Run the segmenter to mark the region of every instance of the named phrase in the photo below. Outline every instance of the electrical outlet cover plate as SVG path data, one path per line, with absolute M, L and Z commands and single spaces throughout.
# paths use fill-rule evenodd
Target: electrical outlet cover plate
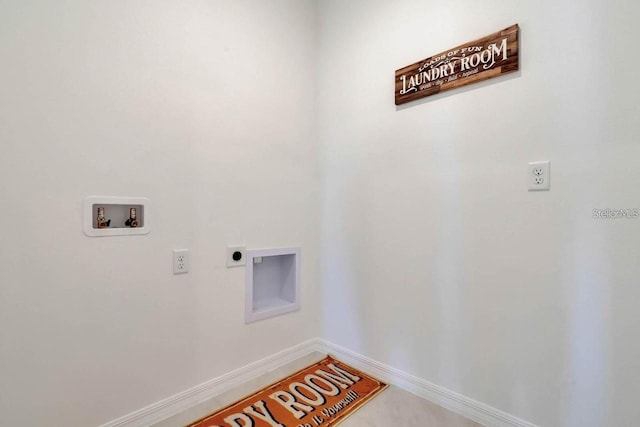
M 536 162 L 530 162 L 528 169 L 528 187 L 529 191 L 550 191 L 550 161 L 538 161 Z
M 229 268 L 233 267 L 237 267 L 246 265 L 246 248 L 242 246 L 233 246 L 231 247 L 227 247 L 227 267 Z M 240 260 L 234 260 L 234 253 L 240 252 L 241 256 Z
M 181 274 L 188 273 L 189 269 L 189 253 L 188 249 L 178 249 L 173 251 L 173 274 Z

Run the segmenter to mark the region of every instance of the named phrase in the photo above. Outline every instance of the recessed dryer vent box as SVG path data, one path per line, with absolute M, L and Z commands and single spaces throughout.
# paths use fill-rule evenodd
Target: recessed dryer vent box
M 271 249 L 251 250 L 247 251 L 245 322 L 248 323 L 300 309 L 300 284 L 299 280 L 300 272 L 300 248 L 282 248 L 280 249 Z

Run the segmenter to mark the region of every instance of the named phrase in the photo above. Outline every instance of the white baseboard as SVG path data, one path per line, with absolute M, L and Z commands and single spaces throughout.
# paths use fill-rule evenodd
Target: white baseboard
M 100 426 L 101 427 L 146 427 L 175 415 L 281 366 L 292 362 L 313 352 L 327 353 L 390 384 L 405 390 L 479 423 L 491 427 L 538 427 L 533 424 L 489 406 L 384 364 L 322 339 L 316 338 L 287 349 L 256 362 L 211 380 L 185 391 Z
M 177 414 L 225 392 L 266 373 L 316 351 L 322 352 L 323 347 L 321 339 L 313 339 L 290 348 L 201 384 L 197 386 L 102 425 L 99 427 L 147 427 Z
M 479 423 L 491 427 L 537 427 L 536 425 L 474 400 L 394 368 L 361 355 L 345 348 L 321 339 L 320 342 L 322 351 L 333 355 L 338 359 L 377 378 L 390 384 L 405 390 Z

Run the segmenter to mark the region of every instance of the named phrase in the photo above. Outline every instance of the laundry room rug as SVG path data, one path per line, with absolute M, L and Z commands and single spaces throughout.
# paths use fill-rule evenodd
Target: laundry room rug
M 327 355 L 326 358 L 216 412 L 188 425 L 188 427 L 321 427 L 335 426 L 386 388 L 386 384 Z

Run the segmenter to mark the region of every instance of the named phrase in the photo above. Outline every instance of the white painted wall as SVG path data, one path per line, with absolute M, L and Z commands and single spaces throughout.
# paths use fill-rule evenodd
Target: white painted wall
M 0 256 L 0 425 L 88 426 L 101 424 L 320 334 L 316 298 L 320 182 L 314 128 L 314 89 L 315 5 L 311 0 L 272 0 L 56 1 L 4 0 L 0 2 L 0 215 L 2 225 Z M 244 269 L 226 269 L 226 244 L 244 244 L 251 248 L 302 245 L 302 311 L 246 326 L 244 322 Z M 152 200 L 152 233 L 144 237 L 87 238 L 82 231 L 82 201 L 87 195 L 144 196 Z M 191 274 L 172 276 L 172 248 L 191 249 Z
M 640 316 L 637 305 L 640 300 L 638 249 L 640 220 L 597 221 L 592 218 L 592 208 L 640 208 L 640 144 L 636 42 L 640 37 L 638 2 L 618 0 L 516 2 L 504 0 L 446 2 L 442 1 L 325 0 L 319 1 L 319 137 L 324 149 L 323 244 L 324 338 L 542 426 L 635 426 L 640 413 L 636 398 L 640 393 L 640 343 L 636 337 Z M 521 25 L 521 74 L 395 108 L 393 97 L 394 70 L 429 56 L 516 23 Z M 552 160 L 552 192 L 527 193 L 525 177 L 527 161 Z

